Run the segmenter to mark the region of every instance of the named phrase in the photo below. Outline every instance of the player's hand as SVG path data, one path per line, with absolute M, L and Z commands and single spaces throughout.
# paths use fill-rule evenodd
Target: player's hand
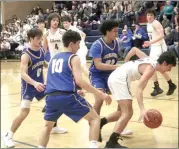
M 110 105 L 112 101 L 111 97 L 107 94 L 102 92 L 101 93 L 101 97 L 100 95 L 101 99 L 103 99 L 106 103 L 106 105 Z
M 45 85 L 44 84 L 39 82 L 35 82 L 34 85 L 34 86 L 38 92 L 43 92 L 45 89 Z
M 140 111 L 140 116 L 138 120 L 139 123 L 141 120 L 144 120 L 144 118 L 148 120 L 146 121 L 149 121 L 149 118 L 148 117 L 145 109 L 144 109 Z
M 82 90 L 78 90 L 77 92 L 80 96 L 84 97 L 85 95 L 83 91 Z
M 141 45 L 145 48 L 150 46 L 151 45 L 150 41 L 145 41 L 143 45 Z

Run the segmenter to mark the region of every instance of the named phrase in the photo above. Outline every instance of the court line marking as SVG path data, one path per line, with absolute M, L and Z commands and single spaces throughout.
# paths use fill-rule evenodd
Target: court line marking
M 174 129 L 179 129 L 178 127 L 174 126 L 161 125 L 160 127 L 166 127 Z M 144 122 L 140 122 L 133 120 L 129 121 L 130 122 L 141 123 L 142 124 Z
M 36 148 L 38 147 L 36 146 L 35 145 L 24 142 L 16 140 L 14 140 L 14 142 L 18 142 L 17 143 L 29 146 Z

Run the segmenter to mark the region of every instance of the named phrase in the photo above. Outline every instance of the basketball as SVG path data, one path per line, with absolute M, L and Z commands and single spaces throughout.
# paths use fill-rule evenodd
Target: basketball
M 152 129 L 157 128 L 162 124 L 163 119 L 161 114 L 158 110 L 154 109 L 149 109 L 147 112 L 147 114 L 149 121 L 145 118 L 144 119 L 144 124 L 148 127 Z

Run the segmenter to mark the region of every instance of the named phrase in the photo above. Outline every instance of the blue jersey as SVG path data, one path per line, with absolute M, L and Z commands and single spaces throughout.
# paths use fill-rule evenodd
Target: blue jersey
M 45 58 L 44 50 L 41 47 L 38 51 L 34 51 L 32 50 L 28 47 L 23 50 L 23 54 L 29 55 L 28 56 L 30 61 L 29 62 L 28 66 L 28 70 L 27 74 L 34 80 L 38 82 L 44 83 L 43 76 L 43 66 Z M 36 89 L 32 85 L 27 83 L 26 81 L 22 79 L 22 92 L 23 98 L 28 99 L 31 93 L 36 91 Z M 23 96 L 25 95 L 29 96 L 27 97 Z
M 74 53 L 68 52 L 63 52 L 56 54 L 51 60 L 48 67 L 47 80 L 46 88 L 45 93 L 47 94 L 60 91 L 65 92 L 76 92 L 77 90 L 77 86 L 74 80 L 74 78 L 72 74 L 71 65 L 71 58 L 76 55 L 72 54 Z
M 118 59 L 119 43 L 119 41 L 117 39 L 113 41 L 110 45 L 108 45 L 104 42 L 103 38 L 101 38 L 95 41 L 90 49 L 89 56 L 93 58 L 93 59 L 96 58 L 101 58 L 102 63 L 113 65 L 115 65 L 117 63 Z M 112 72 L 111 70 L 107 71 L 100 70 L 95 67 L 94 61 L 93 61 L 89 69 L 90 72 L 93 73 L 97 73 L 103 76 L 107 76 Z

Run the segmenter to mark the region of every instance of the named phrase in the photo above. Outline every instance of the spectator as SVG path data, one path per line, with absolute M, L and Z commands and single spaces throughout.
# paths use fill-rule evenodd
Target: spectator
M 119 39 L 120 39 L 120 52 L 119 53 L 122 58 L 125 58 L 127 54 L 131 49 L 132 45 L 131 38 L 132 38 L 130 34 L 127 34 L 127 30 L 125 29 L 123 29 L 122 34 Z
M 164 6 L 163 10 L 160 14 L 159 20 L 162 21 L 163 18 L 162 17 L 164 13 L 170 21 L 172 17 L 174 12 L 174 8 L 172 4 L 171 6 L 171 1 L 167 0 L 169 1 L 166 1 L 166 5 Z
M 165 31 L 165 37 L 164 38 L 167 46 L 173 45 L 174 41 L 173 34 L 171 31 L 171 27 L 168 27 L 164 29 Z
M 134 4 L 135 20 L 138 24 L 139 22 L 139 16 L 142 12 L 143 8 L 143 4 L 142 3 L 144 2 L 140 1 L 136 1 Z
M 169 19 L 168 19 L 166 14 L 163 14 L 163 18 L 162 23 L 163 28 L 166 28 L 170 26 L 170 22 Z
M 138 48 L 142 48 L 142 46 L 144 42 L 144 41 L 148 40 L 148 36 L 146 31 L 145 31 L 143 27 L 139 26 L 141 25 L 137 23 L 136 22 L 135 27 L 134 33 L 132 37 L 133 41 L 133 46 L 137 47 Z
M 179 40 L 179 26 L 176 26 L 176 27 L 173 33 L 174 43 L 173 45 L 169 46 L 168 50 L 169 48 L 169 52 L 170 50 L 173 54 L 174 52 L 174 54 L 178 59 L 179 57 L 179 42 L 178 44 Z
M 10 43 L 8 42 L 6 38 L 5 38 L 3 39 L 2 40 L 1 47 L 2 55 L 4 59 L 7 59 L 7 55 L 6 57 L 7 54 L 7 50 L 8 52 L 11 48 Z

